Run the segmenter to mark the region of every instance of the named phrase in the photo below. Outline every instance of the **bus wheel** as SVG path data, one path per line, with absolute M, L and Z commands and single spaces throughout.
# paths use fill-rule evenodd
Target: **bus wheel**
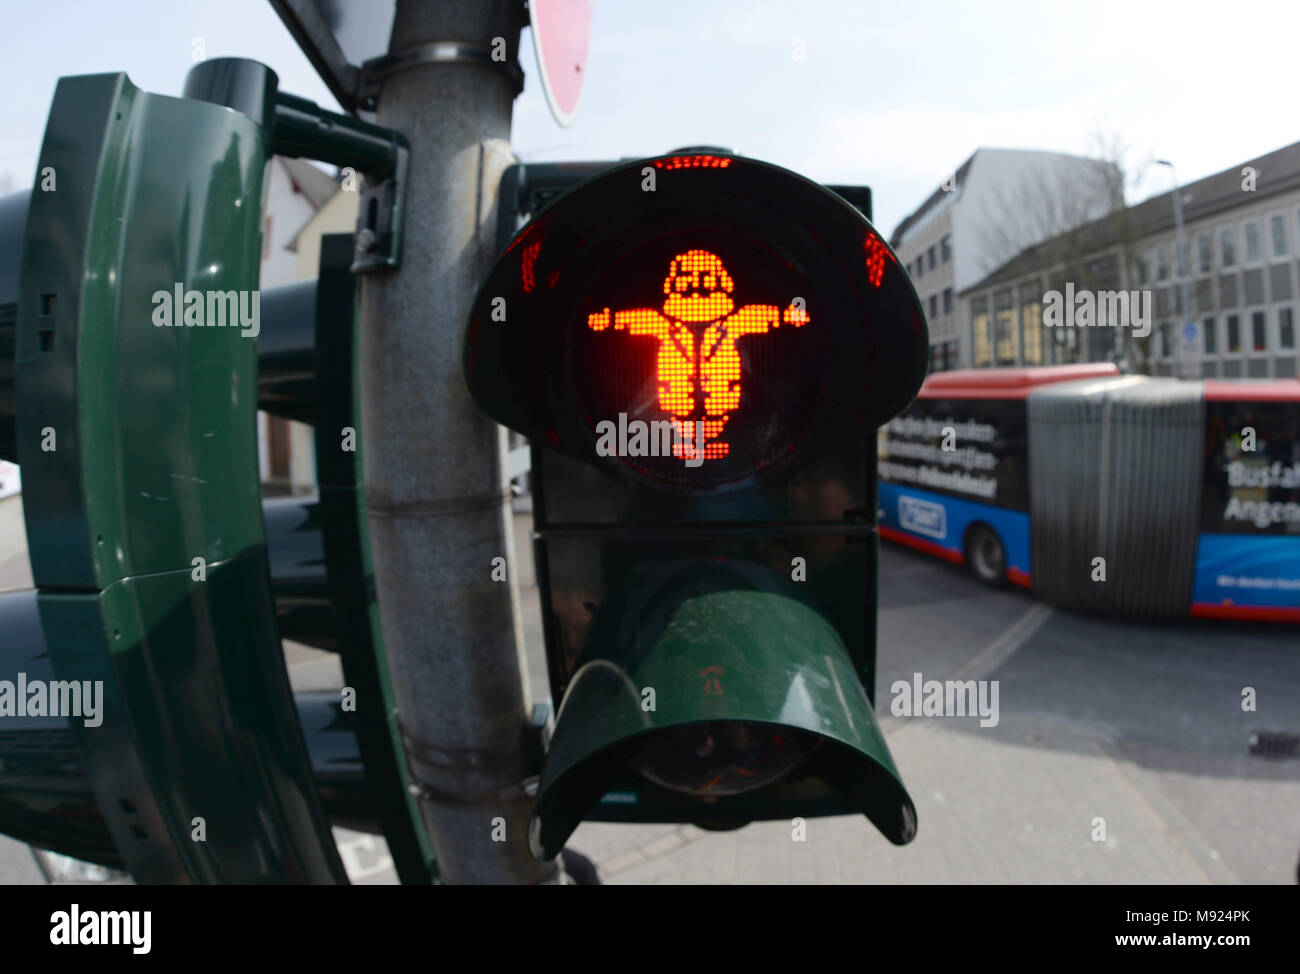
M 968 531 L 965 549 L 965 560 L 972 574 L 981 582 L 991 587 L 1000 588 L 1007 584 L 1005 550 L 999 537 L 993 529 L 983 524 L 976 524 Z

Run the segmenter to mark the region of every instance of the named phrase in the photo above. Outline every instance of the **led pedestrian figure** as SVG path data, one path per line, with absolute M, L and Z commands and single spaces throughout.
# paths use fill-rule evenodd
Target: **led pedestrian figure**
M 697 458 L 700 444 L 692 444 L 694 419 L 702 410 L 704 460 L 727 457 L 731 446 L 717 439 L 741 399 L 741 360 L 735 344 L 743 336 L 763 334 L 783 323 L 799 327 L 811 321 L 803 307 L 750 304 L 736 310 L 731 295 L 736 285 L 719 257 L 708 251 L 696 249 L 674 257 L 663 285 L 665 297 L 662 312 L 646 308 L 613 312 L 608 308 L 588 316 L 589 327 L 600 332 L 611 325 L 632 335 L 652 337 L 660 341 L 657 368 L 659 406 L 670 415 L 674 431 L 673 456 Z

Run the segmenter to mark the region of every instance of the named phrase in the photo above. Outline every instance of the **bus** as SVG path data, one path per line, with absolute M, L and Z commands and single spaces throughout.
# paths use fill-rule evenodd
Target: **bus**
M 992 586 L 1019 585 L 1060 606 L 1132 618 L 1204 617 L 1300 622 L 1300 381 L 1259 382 L 1193 381 L 1121 375 L 1113 363 L 1077 365 L 956 371 L 932 374 L 911 406 L 878 432 L 879 532 L 882 537 L 966 567 L 981 581 Z
M 1300 381 L 1282 381 L 1251 383 L 1208 380 L 1204 383 L 1205 439 L 1201 513 L 1191 614 L 1199 617 L 1244 618 L 1300 622 Z

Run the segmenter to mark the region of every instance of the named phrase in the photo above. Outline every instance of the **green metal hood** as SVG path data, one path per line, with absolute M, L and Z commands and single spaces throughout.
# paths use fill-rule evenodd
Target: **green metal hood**
M 553 857 L 596 802 L 612 789 L 631 784 L 636 801 L 668 803 L 662 820 L 691 821 L 710 828 L 736 827 L 759 818 L 780 818 L 787 803 L 790 815 L 864 813 L 892 843 L 905 844 L 916 835 L 916 815 L 875 720 L 871 702 L 837 632 L 802 596 L 798 586 L 756 563 L 716 558 L 664 564 L 634 578 L 602 603 L 559 710 L 529 831 L 534 854 Z

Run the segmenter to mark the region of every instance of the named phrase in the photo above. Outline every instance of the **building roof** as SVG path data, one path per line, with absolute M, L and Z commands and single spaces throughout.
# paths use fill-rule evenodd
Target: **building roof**
M 946 191 L 940 186 L 915 210 L 901 221 L 889 238 L 890 246 L 896 250 L 903 235 L 952 192 L 959 192 L 967 179 L 972 162 L 980 150 L 977 150 L 958 167 L 954 174 L 954 190 Z
M 1051 162 L 1057 165 L 1065 163 L 1114 166 L 1102 160 L 1049 150 L 1000 148 L 985 146 L 978 149 L 959 166 L 954 175 L 954 185 L 952 190 L 945 191 L 941 185 L 915 210 L 896 227 L 889 240 L 891 247 L 897 249 L 910 229 L 937 211 L 945 202 L 960 200 L 973 164 L 977 158 L 985 159 L 985 165 L 999 166 L 1011 163 L 1033 161 L 1039 163 Z
M 276 156 L 290 178 L 294 189 L 305 196 L 316 210 L 331 198 L 340 186 L 333 177 L 303 159 Z
M 1092 254 L 1118 243 L 1125 232 L 1136 240 L 1175 228 L 1172 190 L 1101 218 L 1025 249 L 976 283 L 963 290 L 962 294 L 1015 280 L 1025 275 L 1046 269 L 1066 258 Z M 1249 166 L 1256 171 L 1256 197 L 1300 187 L 1300 141 L 1188 184 L 1180 188 L 1185 224 L 1243 203 L 1242 170 Z

